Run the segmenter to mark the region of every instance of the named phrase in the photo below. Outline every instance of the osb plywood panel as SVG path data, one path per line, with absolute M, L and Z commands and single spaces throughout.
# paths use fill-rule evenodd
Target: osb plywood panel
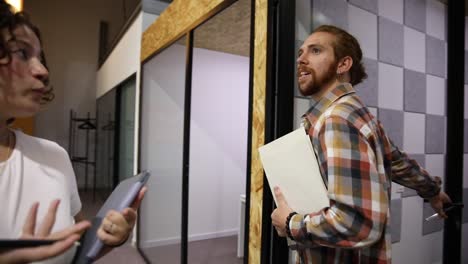
M 217 12 L 230 3 L 232 3 L 232 0 L 174 0 L 153 24 L 143 33 L 141 51 L 141 61 L 143 61 L 152 55 L 170 44 L 182 36 L 188 31 L 205 20 L 213 14 Z
M 251 0 L 239 0 L 194 30 L 194 47 L 201 48 L 248 57 L 250 52 L 250 38 L 251 4 Z
M 34 135 L 34 118 L 32 117 L 28 117 L 30 118 L 17 118 L 10 126 L 10 127 L 21 130 L 22 131 L 27 134 L 32 135 Z
M 254 43 L 255 47 L 254 52 L 254 78 L 253 82 L 254 88 L 252 127 L 251 172 L 250 209 L 249 238 L 249 244 L 248 263 L 252 264 L 256 264 L 260 263 L 261 251 L 262 209 L 263 191 L 263 169 L 259 157 L 258 148 L 264 144 L 265 112 L 266 69 L 266 59 L 267 45 L 266 40 L 267 32 L 267 0 L 255 0 L 255 38 Z M 264 220 L 269 222 L 269 219 Z

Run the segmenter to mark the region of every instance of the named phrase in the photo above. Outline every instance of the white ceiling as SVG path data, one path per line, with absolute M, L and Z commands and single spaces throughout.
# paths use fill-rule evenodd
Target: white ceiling
M 142 3 L 142 9 L 144 12 L 153 14 L 160 15 L 162 11 L 164 11 L 167 6 L 173 1 L 171 0 L 143 0 Z

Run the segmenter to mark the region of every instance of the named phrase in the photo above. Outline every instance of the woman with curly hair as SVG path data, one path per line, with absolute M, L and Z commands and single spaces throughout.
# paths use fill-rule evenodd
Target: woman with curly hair
M 18 238 L 55 239 L 60 241 L 52 245 L 31 249 L 9 250 L 0 250 L 0 263 L 24 263 L 54 257 L 45 263 L 71 263 L 75 250 L 73 244 L 90 225 L 84 218 L 81 212 L 81 203 L 77 188 L 75 176 L 67 152 L 55 142 L 27 135 L 8 126 L 15 118 L 35 116 L 42 106 L 53 99 L 53 91 L 49 84 L 49 74 L 43 50 L 39 29 L 31 23 L 27 15 L 21 12 L 15 13 L 4 0 L 0 0 L 0 197 L 2 213 L 0 220 L 0 238 L 14 239 Z M 98 236 L 106 246 L 105 253 L 113 247 L 123 244 L 128 238 L 136 220 L 136 211 L 145 191 L 141 191 L 132 208 L 127 208 L 120 212 L 112 211 L 104 218 L 98 232 Z M 41 224 L 36 224 L 36 219 L 41 220 Z

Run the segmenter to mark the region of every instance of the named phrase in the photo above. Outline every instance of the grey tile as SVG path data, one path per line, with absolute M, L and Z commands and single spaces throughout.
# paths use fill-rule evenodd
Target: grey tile
M 403 25 L 390 20 L 383 17 L 379 17 L 379 27 L 378 31 L 379 37 L 379 60 L 384 62 L 389 63 L 394 65 L 403 66 L 404 60 L 404 29 Z
M 463 211 L 463 223 L 468 223 L 468 188 L 464 188 L 463 191 L 463 202 L 464 206 Z
M 426 218 L 434 214 L 435 213 L 430 204 L 428 203 L 423 203 L 423 209 L 422 228 L 423 226 L 422 234 L 425 235 L 440 231 L 443 229 L 443 220 L 439 218 L 436 218 L 429 221 L 425 221 Z
M 446 53 L 445 42 L 441 40 L 428 35 L 426 35 L 426 73 L 430 74 L 444 78 L 446 77 L 446 70 L 447 66 L 446 57 Z
M 441 154 L 445 153 L 445 143 L 446 139 L 445 134 L 445 116 L 430 115 L 426 115 L 426 120 L 425 153 L 428 154 Z
M 468 84 L 468 52 L 466 49 L 465 51 L 465 67 L 464 72 L 465 80 L 465 84 Z
M 400 241 L 401 237 L 401 232 L 402 212 L 402 200 L 400 199 L 392 199 L 391 202 L 391 233 L 392 243 L 396 243 Z
M 376 0 L 349 0 L 350 3 L 356 6 L 366 10 L 375 14 L 378 14 L 378 1 Z
M 468 136 L 466 136 L 468 133 L 468 119 L 465 119 L 464 122 L 464 136 L 465 134 L 464 141 L 464 153 L 468 153 Z M 465 102 L 465 104 L 468 104 L 468 102 Z
M 411 70 L 405 69 L 404 72 L 404 110 L 409 111 L 422 113 L 426 113 L 426 78 L 425 74 Z
M 423 169 L 425 166 L 425 154 L 408 154 L 411 159 L 414 159 Z M 406 197 L 417 196 L 417 192 L 415 190 L 405 187 L 405 189 L 401 195 L 403 198 Z
M 355 86 L 358 95 L 360 96 L 363 101 L 367 106 L 376 107 L 378 106 L 378 62 L 372 59 L 364 58 L 363 62 L 366 72 L 368 76 L 363 82 Z
M 403 145 L 404 118 L 404 111 L 386 109 L 380 108 L 379 111 L 379 119 L 384 127 L 385 131 L 389 138 L 393 141 L 395 145 L 401 148 Z
M 404 7 L 404 24 L 417 30 L 424 32 L 426 31 L 426 0 L 405 0 Z
M 313 29 L 323 24 L 331 24 L 342 28 L 346 30 L 348 26 L 348 3 L 343 0 L 314 0 L 313 5 Z

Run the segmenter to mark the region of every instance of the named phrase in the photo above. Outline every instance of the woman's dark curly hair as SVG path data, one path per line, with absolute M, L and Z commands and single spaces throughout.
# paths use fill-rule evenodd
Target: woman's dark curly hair
M 39 30 L 30 20 L 28 15 L 24 12 L 14 12 L 11 6 L 3 0 L 0 0 L 0 30 L 6 29 L 10 32 L 13 41 L 15 39 L 15 35 L 13 33 L 14 29 L 21 25 L 24 25 L 28 27 L 35 33 L 39 40 L 42 46 L 41 34 Z M 11 52 L 3 36 L 0 36 L 0 66 L 8 65 L 11 61 Z M 41 104 L 46 104 L 54 99 L 53 87 L 49 85 L 49 78 L 43 81 L 48 88 L 41 101 Z M 45 56 L 43 51 L 41 51 L 41 62 L 48 71 L 48 67 L 46 61 Z M 9 123 L 13 121 L 11 120 Z

